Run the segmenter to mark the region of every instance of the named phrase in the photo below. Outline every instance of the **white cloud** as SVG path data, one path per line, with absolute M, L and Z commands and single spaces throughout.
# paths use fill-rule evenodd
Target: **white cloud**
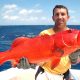
M 79 21 L 80 19 L 78 18 L 76 18 L 78 17 L 73 15 L 70 17 L 69 24 L 73 25 L 77 25 L 80 24 Z
M 69 13 L 74 14 L 72 13 L 76 13 L 76 11 L 74 10 L 69 10 Z
M 42 13 L 44 11 L 41 9 L 37 9 L 39 10 L 35 10 L 35 13 Z
M 7 15 L 14 14 L 17 9 L 18 8 L 16 4 L 7 4 L 9 5 L 4 5 L 2 8 L 1 12 L 3 16 Z
M 30 14 L 37 14 L 35 13 L 39 14 L 43 12 L 43 10 L 41 9 L 29 9 L 28 12 Z
M 72 16 L 74 15 L 70 16 L 70 20 L 76 19 L 76 16 Z
M 42 18 L 41 16 L 41 20 L 46 20 L 47 18 L 43 16 Z
M 28 13 L 27 9 L 23 9 L 19 11 L 19 14 L 22 15 L 26 15 Z
M 18 16 L 13 16 L 5 15 L 3 18 L 3 19 L 8 20 L 14 20 L 18 19 Z
M 29 9 L 28 12 L 30 14 L 35 12 L 35 10 L 33 9 Z
M 27 18 L 31 21 L 35 21 L 38 20 L 38 17 L 32 17 L 34 16 Z
M 10 22 L 14 20 L 17 20 L 18 19 L 17 12 L 18 8 L 19 9 L 17 5 L 15 4 L 7 4 L 9 5 L 4 5 L 2 9 L 3 9 L 2 16 L 3 19 L 9 21 Z
M 28 24 L 28 23 L 31 24 L 37 23 L 36 24 L 49 22 L 49 20 L 46 16 L 45 18 L 46 15 L 44 15 L 43 10 L 44 9 L 37 8 L 33 8 L 33 7 L 29 9 L 30 8 L 26 9 L 28 8 L 22 8 L 15 4 L 10 5 L 12 4 L 8 5 L 6 5 L 3 7 L 3 11 L 2 14 L 3 12 L 2 16 L 4 20 L 10 22 L 15 21 L 17 23 L 21 23 L 19 22 L 23 23 L 21 22 Z M 38 6 L 37 4 L 36 6 Z
M 2 8 L 7 9 L 16 9 L 17 7 L 17 5 L 13 4 L 7 4 L 9 5 L 4 5 L 4 7 Z

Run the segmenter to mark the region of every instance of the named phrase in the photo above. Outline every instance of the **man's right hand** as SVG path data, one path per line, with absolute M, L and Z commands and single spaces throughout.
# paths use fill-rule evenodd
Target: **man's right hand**
M 19 61 L 18 65 L 17 63 L 17 68 L 29 69 L 30 68 L 35 68 L 36 65 L 34 64 L 30 64 L 27 58 L 22 57 Z
M 30 65 L 27 59 L 23 57 L 19 60 L 19 63 L 17 64 L 17 68 L 21 68 L 26 69 L 30 68 Z

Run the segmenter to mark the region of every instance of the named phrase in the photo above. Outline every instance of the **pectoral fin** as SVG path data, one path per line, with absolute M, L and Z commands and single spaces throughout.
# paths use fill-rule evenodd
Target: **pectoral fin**
M 57 57 L 56 56 L 54 60 L 53 58 L 51 65 L 51 69 L 56 68 L 54 67 L 58 66 L 59 63 L 61 58 Z

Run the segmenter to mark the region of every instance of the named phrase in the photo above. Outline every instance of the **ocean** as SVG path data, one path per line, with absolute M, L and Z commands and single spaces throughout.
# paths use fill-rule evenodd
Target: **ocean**
M 53 26 L 54 25 L 7 25 L 5 26 L 0 26 L 0 51 L 4 51 L 10 48 L 10 46 L 13 40 L 18 37 L 22 36 L 33 37 L 39 34 L 42 30 L 47 29 Z M 12 62 L 8 61 L 6 62 L 2 65 L 0 67 L 0 71 L 1 71 L 11 68 L 11 63 Z M 68 25 L 68 27 L 78 29 L 80 29 L 80 25 Z M 78 65 L 72 65 L 72 68 L 76 69 L 80 69 L 80 64 L 76 64 Z

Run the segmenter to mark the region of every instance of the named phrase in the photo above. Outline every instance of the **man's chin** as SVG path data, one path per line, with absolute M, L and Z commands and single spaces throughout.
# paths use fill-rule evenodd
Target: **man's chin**
M 61 28 L 65 26 L 65 24 L 61 23 L 60 23 L 56 25 L 60 28 Z

